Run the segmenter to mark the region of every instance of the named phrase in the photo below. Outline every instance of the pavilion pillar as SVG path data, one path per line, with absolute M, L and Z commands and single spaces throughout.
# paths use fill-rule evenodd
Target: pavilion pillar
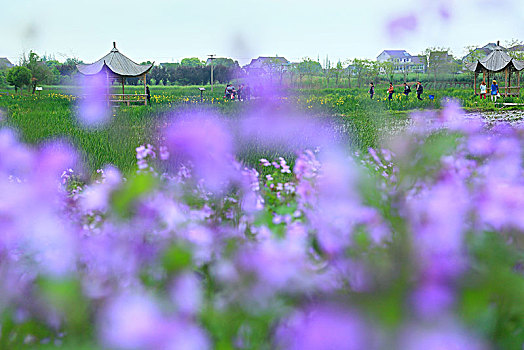
M 107 70 L 106 71 L 106 98 L 108 107 L 109 107 L 111 102 L 110 101 L 109 88 L 110 90 L 109 81 L 109 74 Z
M 505 97 L 509 96 L 508 95 L 508 66 L 505 70 Z
M 146 86 L 146 74 L 148 73 L 144 73 L 143 76 L 144 91 L 144 95 L 148 94 L 147 93 Z M 147 96 L 145 96 L 144 100 L 144 102 L 145 100 L 144 105 L 147 105 Z
M 127 100 L 127 105 L 129 106 L 130 104 L 129 100 L 128 100 L 126 99 L 125 92 L 125 77 L 120 78 L 123 80 L 121 80 L 122 86 L 122 101 L 124 101 L 125 102 Z
M 512 92 L 511 89 L 511 78 L 512 72 L 513 71 L 509 70 L 508 81 L 508 92 L 511 97 Z
M 474 94 L 476 97 L 477 93 L 477 73 L 475 70 L 474 75 Z
M 521 87 L 520 86 L 520 71 L 518 71 L 516 72 L 517 76 L 517 96 L 520 96 L 520 91 Z

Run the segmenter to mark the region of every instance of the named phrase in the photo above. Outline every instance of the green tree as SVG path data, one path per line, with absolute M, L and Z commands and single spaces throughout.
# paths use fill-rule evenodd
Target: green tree
M 449 49 L 443 48 L 429 48 L 425 50 L 424 55 L 426 59 L 428 69 L 428 73 L 433 74 L 435 84 L 437 80 L 437 75 L 448 74 L 458 67 L 457 66 L 455 60 L 451 54 Z
M 20 88 L 30 85 L 32 77 L 31 71 L 27 68 L 23 66 L 16 66 L 8 71 L 7 78 L 7 82 L 15 87 L 15 93 Z
M 516 59 L 519 60 L 524 60 L 524 41 L 516 39 L 512 39 L 505 42 L 505 44 L 508 49 L 508 53 L 511 57 Z
M 373 66 L 373 62 L 369 60 L 365 59 L 355 59 L 352 61 L 353 73 L 357 79 L 357 83 L 359 88 L 361 88 L 364 79 L 370 76 L 370 72 Z
M 198 58 L 194 57 L 190 58 L 183 58 L 180 64 L 181 66 L 192 67 L 201 67 L 205 65 L 205 63 Z
M 28 58 L 23 54 L 21 65 L 27 68 L 31 71 L 32 77 L 31 81 L 32 91 L 33 95 L 35 93 L 37 85 L 49 82 L 53 79 L 53 72 L 45 62 L 34 52 L 30 51 Z
M 386 62 L 382 62 L 378 63 L 378 67 L 380 72 L 384 75 L 389 82 L 393 82 L 393 77 L 395 69 L 395 67 L 394 63 L 389 61 L 384 61 Z
M 263 65 L 267 70 L 268 71 L 270 76 L 270 80 L 273 81 L 273 76 L 277 76 L 279 79 L 279 84 L 282 85 L 283 76 L 287 69 L 288 65 L 285 60 L 282 59 L 277 56 L 278 57 L 271 57 L 269 60 L 265 61 Z
M 336 87 L 338 87 L 340 78 L 344 70 L 342 63 L 339 60 L 338 62 L 334 68 L 332 69 L 332 73 L 335 79 L 335 83 Z
M 297 67 L 298 73 L 299 71 L 299 76 L 309 76 L 310 78 L 310 88 L 312 85 L 312 79 L 314 75 L 318 75 L 322 73 L 322 67 L 319 62 L 311 60 L 309 57 L 305 57 L 302 62 L 298 63 Z
M 233 59 L 229 58 L 215 58 L 213 64 L 215 66 L 223 66 L 229 68 L 240 68 L 238 61 L 234 61 Z M 206 65 L 210 65 L 210 63 L 206 63 Z
M 1 71 L 0 72 L 0 87 L 4 87 L 7 86 L 6 73 L 7 72 Z

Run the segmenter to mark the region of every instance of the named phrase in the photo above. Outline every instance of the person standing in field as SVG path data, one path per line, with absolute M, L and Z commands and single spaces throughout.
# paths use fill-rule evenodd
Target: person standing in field
M 237 100 L 239 101 L 243 101 L 244 95 L 243 97 L 243 93 L 244 85 L 242 84 L 240 84 L 238 89 L 237 92 Z
M 487 86 L 485 82 L 486 81 L 482 81 L 480 85 L 480 99 L 486 99 L 487 90 Z
M 245 98 L 246 100 L 250 100 L 251 96 L 251 90 L 250 86 L 246 84 L 245 89 L 244 87 L 245 91 Z
M 391 82 L 390 85 L 387 91 L 389 93 L 388 100 L 391 101 L 393 96 L 394 90 L 394 88 Z
M 404 94 L 407 98 L 408 97 L 410 92 L 411 92 L 411 89 L 409 85 L 405 82 L 404 85 Z
M 151 98 L 149 86 L 146 86 L 146 96 L 148 105 L 152 104 L 151 103 Z
M 372 100 L 374 96 L 375 92 L 375 88 L 373 82 L 370 82 L 370 90 L 369 88 L 370 99 Z
M 417 81 L 417 89 L 416 87 L 417 98 L 418 100 L 422 100 L 421 96 L 423 92 L 423 87 L 420 81 Z
M 497 97 L 499 97 L 499 87 L 496 81 L 497 80 L 493 80 L 493 82 L 491 86 L 491 100 L 495 102 L 497 101 Z

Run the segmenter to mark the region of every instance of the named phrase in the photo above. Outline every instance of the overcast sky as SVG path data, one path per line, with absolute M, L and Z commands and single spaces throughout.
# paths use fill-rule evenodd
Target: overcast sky
M 200 0 L 149 0 L 145 1 L 127 0 L 92 0 L 86 1 L 64 0 L 0 0 L 0 57 L 6 56 L 15 63 L 22 53 L 32 49 L 41 54 L 54 54 L 58 60 L 76 56 L 85 62 L 95 61 L 111 50 L 113 40 L 122 52 L 136 61 L 176 62 L 185 57 L 197 56 L 203 59 L 211 53 L 236 59 L 245 64 L 253 57 L 275 55 L 283 56 L 292 61 L 297 61 L 307 56 L 323 63 L 327 54 L 332 62 L 358 57 L 374 59 L 384 49 L 405 49 L 412 54 L 418 54 L 428 47 L 448 47 L 456 56 L 463 56 L 465 45 L 481 45 L 499 40 L 524 39 L 524 0 L 302 0 Z M 388 25 L 397 19 L 395 26 Z

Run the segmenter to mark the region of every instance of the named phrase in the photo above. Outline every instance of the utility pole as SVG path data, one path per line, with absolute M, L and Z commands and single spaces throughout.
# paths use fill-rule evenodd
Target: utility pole
M 214 76 L 213 78 L 214 70 L 214 60 L 216 59 L 215 54 L 210 54 L 209 56 L 208 54 L 210 61 L 211 59 L 211 89 L 212 93 L 214 89 Z

